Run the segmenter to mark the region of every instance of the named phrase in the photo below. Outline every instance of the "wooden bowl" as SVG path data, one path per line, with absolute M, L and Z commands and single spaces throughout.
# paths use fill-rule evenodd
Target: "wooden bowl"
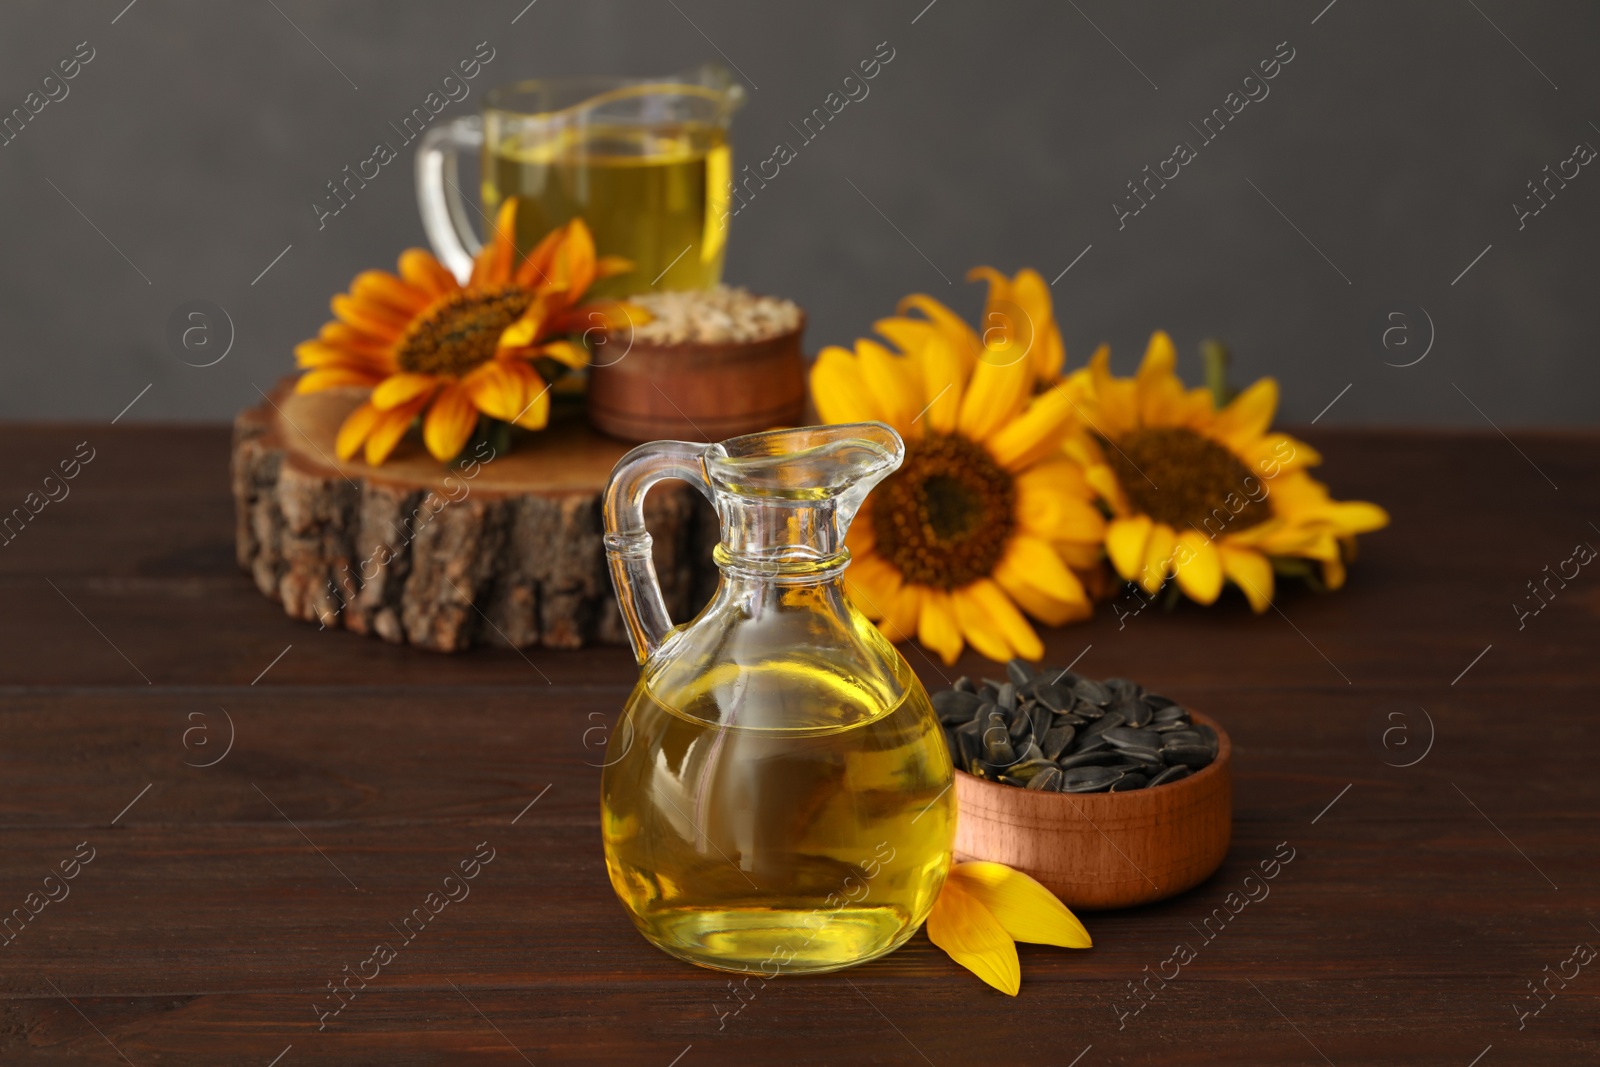
M 635 442 L 669 439 L 714 442 L 748 433 L 802 423 L 806 394 L 806 375 L 801 345 L 805 318 L 793 331 L 753 342 L 651 344 L 618 336 L 600 351 L 608 352 L 619 346 L 624 354 L 609 361 L 599 360 L 590 368 L 587 403 L 590 423 L 602 433 Z
M 1070 907 L 1092 910 L 1126 907 L 1158 901 L 1188 890 L 1210 876 L 1223 861 L 1231 838 L 1231 742 L 1213 719 L 1196 713 L 1191 718 L 1216 730 L 1219 743 L 1217 757 L 1211 764 L 1176 783 L 1122 793 L 1075 794 L 1038 792 L 984 780 L 957 769 L 954 777 L 959 812 L 955 850 L 957 860 L 991 860 L 1021 870 L 1046 886 Z

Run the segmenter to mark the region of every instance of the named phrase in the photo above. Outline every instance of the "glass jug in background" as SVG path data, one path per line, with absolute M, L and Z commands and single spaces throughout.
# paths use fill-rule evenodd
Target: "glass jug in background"
M 727 133 L 732 114 L 744 100 L 744 90 L 725 70 L 708 64 L 680 76 L 652 80 L 587 77 L 520 82 L 487 92 L 482 116 L 463 117 L 431 129 L 419 145 L 416 164 L 419 207 L 426 232 L 440 260 L 463 280 L 471 270 L 471 257 L 481 245 L 473 219 L 479 212 L 462 201 L 457 155 L 463 148 L 481 148 L 482 218 L 493 219 L 505 198 L 521 197 L 515 238 L 518 250 L 529 251 L 543 235 L 576 216 L 582 216 L 594 234 L 599 255 L 622 255 L 635 263 L 634 271 L 600 282 L 590 291 L 601 296 L 620 296 L 647 291 L 707 288 L 720 282 L 727 228 L 726 216 L 732 169 Z
M 842 577 L 849 560 L 844 534 L 870 489 L 900 465 L 904 444 L 888 425 L 867 423 L 769 431 L 710 445 L 660 441 L 633 449 L 616 467 L 605 493 L 605 541 L 614 585 L 642 672 L 609 743 L 602 781 L 602 828 L 609 878 L 644 937 L 669 953 L 701 966 L 771 975 L 834 970 L 883 955 L 906 941 L 928 915 L 950 865 L 955 816 L 951 758 L 926 692 L 901 655 L 846 598 Z M 721 522 L 720 585 L 711 603 L 687 625 L 671 624 L 657 583 L 642 508 L 647 489 L 662 479 L 687 480 L 712 500 Z

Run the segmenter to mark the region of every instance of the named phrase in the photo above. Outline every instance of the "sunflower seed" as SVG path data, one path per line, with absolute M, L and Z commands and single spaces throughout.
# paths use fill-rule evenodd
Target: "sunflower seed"
M 1026 782 L 1046 768 L 1053 768 L 1058 769 L 1054 763 L 1041 757 L 1026 757 L 1010 768 L 1008 773 L 1013 777 L 1021 779 Z
M 1074 739 L 1076 729 L 1071 725 L 1057 725 L 1048 730 L 1043 736 L 1041 744 L 1042 751 L 1047 759 L 1056 760 L 1069 747 Z
M 1028 784 L 1027 780 L 1022 779 L 1010 774 L 1003 774 L 998 779 L 999 782 L 1016 787 L 1026 788 Z
M 957 749 L 960 765 L 970 772 L 975 761 L 979 759 L 981 754 L 981 745 L 975 731 L 971 733 L 962 733 L 959 729 L 956 733 Z
M 1072 688 L 1075 694 L 1081 699 L 1089 703 L 1102 707 L 1106 706 L 1112 698 L 1111 692 L 1102 684 L 1092 679 L 1079 677 L 1073 684 Z
M 1212 761 L 1212 752 L 1203 745 L 1163 746 L 1162 757 L 1170 765 L 1183 765 L 1193 769 L 1204 767 Z
M 1125 762 L 1124 754 L 1107 745 L 1097 750 L 1076 753 L 1059 759 L 1057 764 L 1065 770 L 1086 766 L 1105 766 Z
M 1053 712 L 1062 713 L 1071 710 L 1074 702 L 1074 695 L 1071 690 L 1063 686 L 1047 683 L 1035 685 L 1034 694 L 1037 699 Z
M 1154 735 L 1136 728 L 1121 726 L 1104 730 L 1103 734 L 1111 744 L 1121 749 L 1145 752 L 1154 755 L 1162 749 L 1161 740 Z
M 1163 785 L 1183 779 L 1192 773 L 1188 766 L 1178 765 L 1169 767 L 1150 779 L 1149 784 L 1152 787 Z
M 1041 770 L 1028 781 L 1026 788 L 1032 790 L 1053 792 L 1058 791 L 1064 774 L 1059 767 L 1052 765 Z
M 1189 717 L 1188 710 L 1182 706 L 1174 703 L 1160 704 L 1152 704 L 1154 700 L 1166 700 L 1166 698 L 1153 698 L 1147 695 L 1142 702 L 1153 707 L 1153 721 L 1160 723 L 1185 720 Z
M 1111 748 L 1110 744 L 1103 735 L 1097 733 L 1091 734 L 1080 732 L 1069 750 L 1072 754 L 1081 754 Z
M 1104 790 L 1123 776 L 1122 772 L 1105 767 L 1086 766 L 1074 768 L 1063 772 L 1061 791 L 1074 793 L 1093 792 Z
M 1133 727 L 1144 727 L 1152 722 L 1153 713 L 1142 700 L 1132 699 L 1125 702 L 1120 710 L 1128 724 Z
M 1108 787 L 1108 792 L 1122 792 L 1145 788 L 1149 780 L 1145 775 L 1138 773 L 1126 773 Z
M 1204 745 L 1203 735 L 1193 728 L 1186 728 L 1173 731 L 1160 736 L 1163 747 L 1179 745 Z
M 1024 661 L 1014 657 L 1007 664 L 1007 674 L 1010 680 L 1019 688 L 1033 679 L 1035 671 Z
M 1123 725 L 1124 721 L 1122 716 L 1117 713 L 1106 713 L 1102 717 L 1086 726 L 1084 732 L 1085 736 L 1094 736 Z
M 996 697 L 996 703 L 1004 710 L 1009 712 L 1015 710 L 1017 706 L 1017 699 L 1016 686 L 1011 682 L 1007 681 L 999 685 Z
M 1080 726 L 1090 721 L 1074 713 L 1062 713 L 1054 715 L 1053 720 L 1053 725 L 1058 726 L 1063 725 Z
M 1190 723 L 1180 720 L 1166 723 L 1153 722 L 1148 728 L 1152 732 L 1162 736 L 1175 732 L 1190 730 Z
M 1212 758 L 1216 757 L 1219 747 L 1219 741 L 1218 736 L 1213 728 L 1204 724 L 1196 724 L 1195 729 L 1201 736 Z
M 1071 709 L 1072 713 L 1087 719 L 1097 719 L 1106 714 L 1106 709 L 1081 699 L 1076 699 Z
M 1020 711 L 1011 716 L 1008 731 L 1011 740 L 1015 743 L 1032 736 L 1033 726 L 1031 719 L 1027 714 Z
M 970 720 L 973 714 L 982 703 L 981 699 L 974 694 L 953 689 L 934 694 L 930 700 L 941 722 L 948 724 L 959 723 Z
M 976 694 L 976 687 L 970 677 L 964 675 L 957 678 L 952 685 L 952 689 L 959 692 L 963 692 L 972 694 Z

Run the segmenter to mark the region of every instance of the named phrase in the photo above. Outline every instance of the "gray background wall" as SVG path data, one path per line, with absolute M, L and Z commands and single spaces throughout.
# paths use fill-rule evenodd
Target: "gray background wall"
M 739 161 L 759 160 L 884 40 L 896 51 L 864 100 L 850 105 L 733 223 L 727 279 L 797 299 L 811 311 L 810 347 L 856 337 L 908 290 L 925 290 L 974 315 L 983 289 L 962 280 L 970 265 L 1037 266 L 1053 287 L 1072 365 L 1109 340 L 1119 369 L 1132 368 L 1152 327 L 1172 332 L 1196 381 L 1198 340 L 1215 334 L 1235 349 L 1236 377 L 1279 376 L 1285 420 L 1332 423 L 1593 424 L 1597 385 L 1594 237 L 1600 214 L 1600 166 L 1588 166 L 1521 230 L 1512 203 L 1582 140 L 1600 147 L 1595 5 L 1474 0 L 1402 4 L 1352 0 L 1207 5 L 896 0 L 775 5 L 708 0 L 498 0 L 474 3 L 124 0 L 8 2 L 0 12 L 0 112 L 12 109 L 82 40 L 96 57 L 0 154 L 0 418 L 109 420 L 150 384 L 124 420 L 224 420 L 291 367 L 291 347 L 325 320 L 327 299 L 363 267 L 390 266 L 401 248 L 421 242 L 408 150 L 319 233 L 311 205 L 343 165 L 355 162 L 482 40 L 497 52 L 468 99 L 443 117 L 477 108 L 484 86 L 542 74 L 670 72 L 724 52 L 752 88 L 734 131 Z M 202 370 L 179 361 L 165 341 L 168 314 L 192 297 L 225 307 L 238 333 L 228 358 Z M 1284 40 L 1296 56 L 1213 144 L 1201 146 L 1188 124 L 1204 117 Z M 1200 147 L 1197 159 L 1120 231 L 1111 206 L 1144 165 L 1164 159 L 1180 139 Z M 1373 323 L 1404 308 L 1412 347 L 1384 349 Z M 1430 328 L 1437 334 L 1426 359 L 1410 368 Z

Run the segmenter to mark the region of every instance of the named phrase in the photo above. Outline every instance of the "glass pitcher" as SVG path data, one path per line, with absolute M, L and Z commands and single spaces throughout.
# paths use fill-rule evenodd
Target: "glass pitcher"
M 666 952 L 702 966 L 772 975 L 832 971 L 883 955 L 908 940 L 930 911 L 950 864 L 955 815 L 951 760 L 926 691 L 896 649 L 851 605 L 843 587 L 846 530 L 871 488 L 901 465 L 905 447 L 895 431 L 879 422 L 763 432 L 711 445 L 661 441 L 636 448 L 619 462 L 605 491 L 604 506 L 608 563 L 642 674 L 609 741 L 602 781 L 602 830 L 609 875 L 618 896 L 644 936 Z M 663 479 L 687 480 L 713 501 L 721 523 L 721 543 L 713 550 L 722 578 L 713 601 L 687 626 L 670 623 L 657 582 L 641 506 L 648 488 Z
M 675 77 L 648 80 L 589 77 L 521 82 L 487 92 L 482 117 L 467 116 L 431 129 L 419 146 L 416 165 L 419 206 L 427 236 L 442 262 L 464 280 L 481 243 L 460 189 L 457 155 L 464 148 L 481 149 L 482 220 L 487 227 L 505 198 L 520 197 L 515 239 L 518 250 L 529 251 L 547 232 L 580 215 L 594 233 L 598 253 L 624 256 L 635 264 L 635 270 L 599 283 L 591 292 L 616 297 L 653 290 L 708 288 L 720 281 L 728 220 L 728 202 L 732 171 L 727 132 L 732 115 L 744 99 L 744 90 L 723 68 L 707 65 Z

